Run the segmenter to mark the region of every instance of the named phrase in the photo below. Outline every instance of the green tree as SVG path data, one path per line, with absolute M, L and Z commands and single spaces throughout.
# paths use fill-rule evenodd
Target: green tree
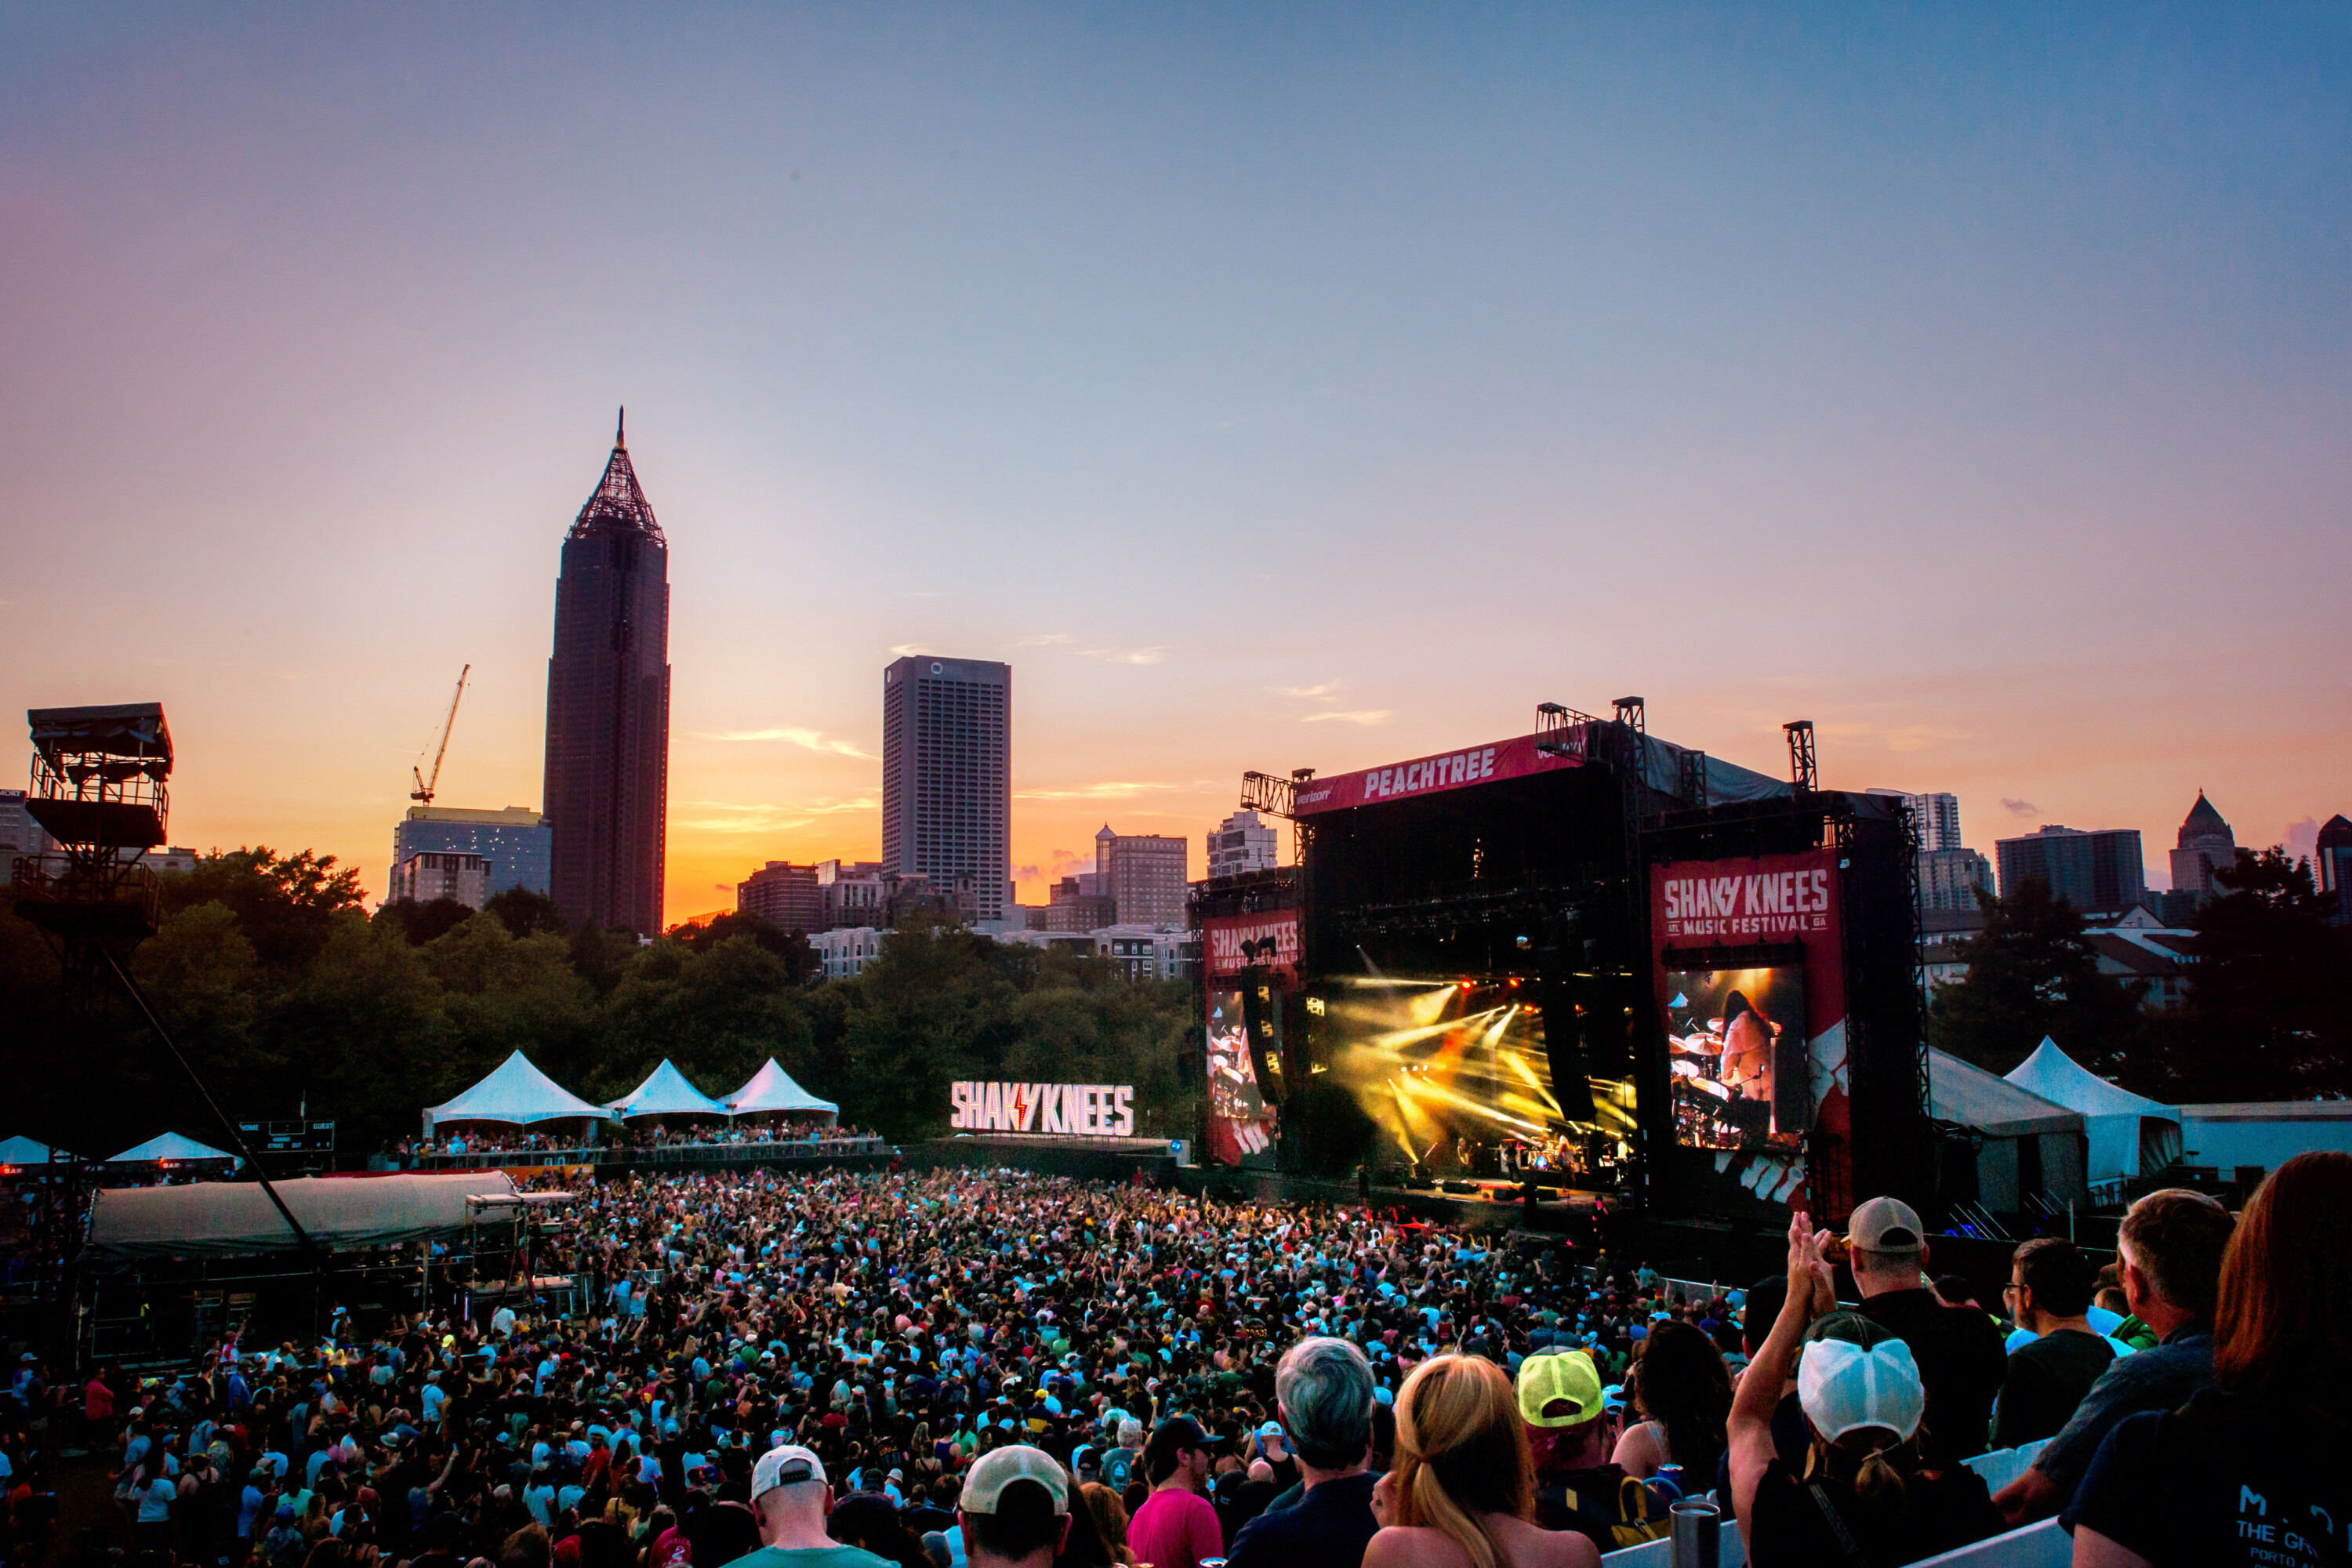
M 1980 934 L 1957 945 L 1969 966 L 1960 982 L 1937 984 L 1930 1004 L 1930 1044 L 1989 1070 L 2006 1073 L 2025 1058 L 2046 1036 L 2094 1072 L 2146 1079 L 2147 1063 L 2135 1048 L 2144 1040 L 2139 990 L 2101 973 L 2081 915 L 2040 879 L 2030 879 L 2002 897 L 1977 894 L 1988 923 Z
M 497 916 L 515 936 L 521 937 L 542 933 L 564 935 L 570 928 L 551 897 L 517 886 L 509 888 L 492 896 L 484 908 Z
M 2188 994 L 2168 1054 L 2179 1098 L 2190 1101 L 2303 1098 L 2352 1095 L 2352 1021 L 2344 1015 L 2343 997 L 2352 976 L 2352 942 L 2327 921 L 2331 900 L 2317 889 L 2308 860 L 2294 860 L 2275 846 L 2259 853 L 2241 848 L 2233 866 L 2216 869 L 2218 892 L 2194 916 Z
M 221 902 L 236 914 L 238 928 L 264 964 L 279 969 L 297 969 L 317 956 L 328 940 L 332 916 L 362 908 L 362 891 L 355 868 L 337 868 L 334 856 L 319 856 L 307 849 L 281 858 L 265 845 L 205 857 L 192 872 L 168 874 L 160 879 L 163 906 L 168 912 L 206 902 Z

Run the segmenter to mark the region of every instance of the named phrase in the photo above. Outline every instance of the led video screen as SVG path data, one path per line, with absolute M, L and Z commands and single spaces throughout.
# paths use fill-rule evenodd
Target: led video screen
M 1803 973 L 1800 965 L 1673 973 L 1666 975 L 1665 1023 L 1673 1082 L 1675 1141 L 1685 1147 L 1707 1150 L 1793 1150 L 1814 1121 L 1808 1053 Z

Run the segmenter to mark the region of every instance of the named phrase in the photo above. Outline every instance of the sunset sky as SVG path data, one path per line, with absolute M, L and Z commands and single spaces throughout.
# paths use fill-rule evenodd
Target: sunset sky
M 1244 768 L 1343 770 L 1525 731 L 1542 700 L 1593 710 L 1639 691 L 1657 734 L 1778 774 L 1783 720 L 1813 718 L 1828 784 L 1958 792 L 1970 845 L 2049 823 L 2143 829 L 2151 883 L 2199 787 L 2253 844 L 2352 807 L 2352 13 L 2342 6 L 1768 9 L 1370 6 L 13 6 L 0 28 L 0 708 L 160 699 L 178 741 L 173 842 L 331 851 L 382 894 L 392 828 L 464 662 L 475 668 L 441 783 L 443 805 L 537 806 L 557 552 L 627 405 L 631 454 L 672 547 L 670 919 L 718 909 L 761 861 L 877 855 L 882 668 L 902 648 L 1014 664 L 1013 857 L 1025 902 L 1102 825 L 1199 837 L 1233 806 Z

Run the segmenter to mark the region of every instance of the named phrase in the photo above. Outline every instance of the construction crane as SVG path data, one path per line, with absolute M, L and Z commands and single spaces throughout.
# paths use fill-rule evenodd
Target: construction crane
M 433 800 L 454 721 L 470 668 L 469 662 L 463 668 L 456 689 L 435 757 L 434 772 L 429 780 L 423 776 L 420 766 L 413 766 L 412 773 L 417 786 L 412 793 L 410 799 L 429 805 Z

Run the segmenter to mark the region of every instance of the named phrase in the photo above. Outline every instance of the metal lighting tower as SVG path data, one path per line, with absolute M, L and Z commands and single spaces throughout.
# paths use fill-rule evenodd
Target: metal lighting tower
M 121 984 L 308 1252 L 313 1244 L 261 1169 L 239 1127 L 226 1117 L 128 973 L 126 960 L 159 927 L 159 883 L 144 852 L 165 843 L 173 745 L 162 707 L 152 702 L 27 710 L 34 754 L 26 810 L 58 844 L 57 853 L 15 859 L 15 911 L 41 930 L 58 957 L 66 997 L 87 1032 L 93 1032 L 108 976 Z M 72 1270 L 81 1248 L 96 1165 L 53 1147 L 41 1200 L 36 1206 L 32 1237 L 40 1305 L 53 1313 L 61 1350 L 71 1340 Z

